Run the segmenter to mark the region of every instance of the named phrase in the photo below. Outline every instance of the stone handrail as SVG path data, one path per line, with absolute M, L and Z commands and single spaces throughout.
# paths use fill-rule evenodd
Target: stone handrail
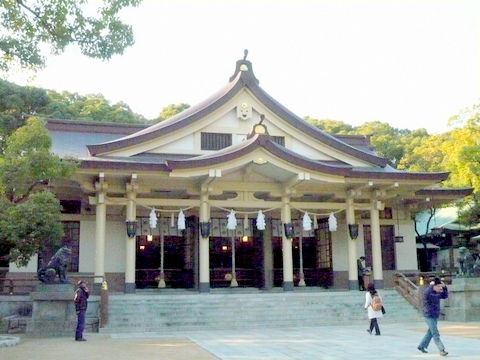
M 396 277 L 394 281 L 395 283 L 395 290 L 398 292 L 408 301 L 420 311 L 422 310 L 421 301 L 419 294 L 419 287 L 411 281 L 408 277 L 401 273 L 396 273 Z

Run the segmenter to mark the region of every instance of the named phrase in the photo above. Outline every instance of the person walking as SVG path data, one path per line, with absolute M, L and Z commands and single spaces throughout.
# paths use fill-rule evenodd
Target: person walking
M 376 310 L 373 307 L 374 303 L 374 297 L 378 295 L 378 299 L 375 298 L 375 302 L 379 300 L 381 305 L 382 299 L 376 290 L 373 283 L 369 283 L 367 287 L 367 291 L 365 294 L 366 301 L 364 307 L 367 311 L 367 315 L 370 320 L 370 326 L 367 332 L 371 335 L 374 328 L 375 330 L 375 335 L 379 336 L 381 335 L 377 319 L 383 317 L 383 314 L 381 308 Z
M 427 349 L 431 340 L 433 339 L 440 352 L 441 357 L 448 355 L 441 340 L 437 325 L 437 321 L 440 314 L 440 299 L 444 299 L 448 298 L 448 290 L 446 286 L 439 278 L 435 278 L 426 288 L 424 292 L 423 305 L 423 314 L 428 327 L 428 329 L 425 335 L 421 341 L 417 349 L 423 353 L 427 353 L 426 349 Z
M 357 260 L 357 266 L 358 274 L 359 290 L 361 291 L 365 291 L 364 277 L 365 269 L 365 258 L 366 257 L 362 256 L 358 259 Z
M 74 300 L 77 317 L 77 323 L 75 337 L 75 341 L 87 341 L 83 336 L 83 332 L 85 327 L 85 318 L 88 304 L 89 290 L 85 281 L 81 280 L 77 284 L 78 286 L 75 292 Z

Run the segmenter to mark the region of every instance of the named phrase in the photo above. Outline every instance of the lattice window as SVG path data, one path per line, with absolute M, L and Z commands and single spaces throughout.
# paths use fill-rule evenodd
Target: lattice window
M 272 141 L 282 146 L 285 146 L 285 137 L 281 136 L 271 136 Z
M 220 150 L 227 147 L 232 145 L 232 135 L 223 133 L 201 133 L 201 150 Z
M 332 245 L 331 234 L 329 230 L 328 219 L 318 219 L 317 241 L 318 239 L 317 267 L 320 269 L 331 269 L 333 265 L 332 262 Z

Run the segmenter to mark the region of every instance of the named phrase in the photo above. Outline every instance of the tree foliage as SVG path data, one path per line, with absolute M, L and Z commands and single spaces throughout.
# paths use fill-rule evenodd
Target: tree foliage
M 57 198 L 48 189 L 48 185 L 51 181 L 72 176 L 76 167 L 76 160 L 67 158 L 62 159 L 50 153 L 51 139 L 43 121 L 35 118 L 30 118 L 25 126 L 19 128 L 8 137 L 5 148 L 0 158 L 0 248 L 4 251 L 9 251 L 11 261 L 15 261 L 19 265 L 26 265 L 31 256 L 45 248 L 59 241 L 63 233 L 60 217 L 60 204 Z
M 337 120 L 319 120 L 304 116 L 304 120 L 324 131 L 331 134 L 344 135 L 371 135 L 371 142 L 375 149 L 378 155 L 384 157 L 389 160 L 392 166 L 398 167 L 402 159 L 414 149 L 415 145 L 421 143 L 422 139 L 430 137 L 425 129 L 411 130 L 394 128 L 388 124 L 377 121 L 373 122 L 367 122 L 358 127 L 354 127 Z
M 73 94 L 65 91 L 60 93 L 49 90 L 47 94 L 50 100 L 49 103 L 42 107 L 41 112 L 44 117 L 59 119 L 70 119 L 102 122 L 123 123 L 145 123 L 148 121 L 141 115 L 134 113 L 126 103 L 120 102 L 113 104 L 102 95 L 98 94 L 80 95 L 75 93 Z
M 0 79 L 0 153 L 5 147 L 7 137 L 14 131 L 25 124 L 26 114 L 37 114 L 39 110 L 48 104 L 50 100 L 45 90 L 33 87 L 23 87 Z
M 125 24 L 119 19 L 118 14 L 123 8 L 138 5 L 142 0 L 102 0 L 95 16 L 88 13 L 88 0 L 0 0 L 0 70 L 8 71 L 13 64 L 30 69 L 39 69 L 45 66 L 44 48 L 49 48 L 52 54 L 62 54 L 68 45 L 74 44 L 79 47 L 82 54 L 89 57 L 107 60 L 116 54 L 122 54 L 126 48 L 134 44 L 133 31 L 130 25 Z
M 60 93 L 49 90 L 27 86 L 23 87 L 0 79 L 0 151 L 5 148 L 5 142 L 8 136 L 15 130 L 25 124 L 26 120 L 29 116 L 34 116 L 46 118 L 83 120 L 88 121 L 127 123 L 146 123 L 147 121 L 143 116 L 135 113 L 131 110 L 127 104 L 120 102 L 113 104 L 101 94 L 81 95 L 64 91 Z
M 171 104 L 163 108 L 158 117 L 158 118 L 153 121 L 155 123 L 160 122 L 174 116 L 190 107 L 190 105 L 185 103 L 181 103 L 177 104 Z
M 320 120 L 314 119 L 308 116 L 302 118 L 312 125 L 328 133 L 333 134 L 343 135 L 348 134 L 354 132 L 354 127 L 343 122 L 338 120 L 332 120 L 328 119 L 324 120 Z

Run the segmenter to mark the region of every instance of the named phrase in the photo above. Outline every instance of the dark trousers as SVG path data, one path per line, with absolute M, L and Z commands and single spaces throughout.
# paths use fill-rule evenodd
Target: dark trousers
M 85 320 L 86 310 L 81 310 L 77 312 L 77 324 L 75 337 L 76 339 L 80 339 L 83 338 L 83 333 L 85 326 Z
M 360 290 L 365 290 L 364 281 L 364 279 L 362 275 L 358 275 L 359 289 Z
M 370 322 L 370 333 L 375 327 L 375 333 L 378 335 L 380 335 L 380 330 L 378 325 L 377 318 L 372 318 Z

